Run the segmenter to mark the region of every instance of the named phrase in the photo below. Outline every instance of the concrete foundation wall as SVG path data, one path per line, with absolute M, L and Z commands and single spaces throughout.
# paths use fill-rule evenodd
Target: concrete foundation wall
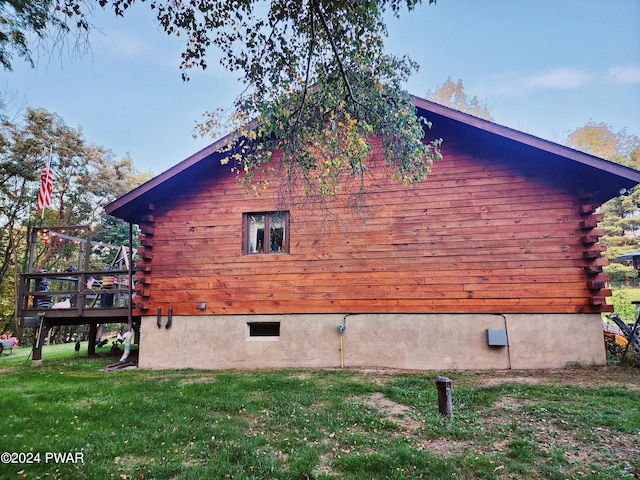
M 247 369 L 301 367 L 309 368 L 328 367 L 373 367 L 408 369 L 508 369 L 562 368 L 571 362 L 600 365 L 606 363 L 600 314 L 501 315 L 493 314 L 413 314 L 295 315 L 280 315 L 173 316 L 172 328 L 166 329 L 167 318 L 163 317 L 161 329 L 157 327 L 156 317 L 143 317 L 141 327 L 139 367 L 153 369 L 195 368 L 200 369 Z M 250 337 L 248 322 L 280 322 L 280 335 L 276 337 Z M 509 346 L 487 346 L 486 329 L 506 331 Z M 345 324 L 341 355 L 338 324 Z

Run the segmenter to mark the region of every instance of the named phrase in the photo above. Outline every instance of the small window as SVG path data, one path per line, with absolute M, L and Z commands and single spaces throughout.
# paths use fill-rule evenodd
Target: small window
M 243 250 L 245 254 L 258 254 L 289 253 L 289 212 L 269 212 L 267 213 L 252 213 L 244 215 L 244 241 Z
M 249 329 L 249 337 L 280 337 L 280 322 L 251 322 L 247 324 Z

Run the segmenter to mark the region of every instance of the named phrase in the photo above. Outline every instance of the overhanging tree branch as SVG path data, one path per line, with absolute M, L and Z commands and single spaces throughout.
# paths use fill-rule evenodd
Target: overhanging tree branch
M 347 91 L 352 102 L 356 103 L 353 93 L 352 89 L 343 64 L 341 59 L 341 55 L 336 45 L 332 34 L 328 26 L 324 16 L 320 7 L 316 2 L 313 2 L 314 5 L 331 46 L 343 80 L 345 84 Z
M 318 181 L 317 189 L 325 194 L 338 187 L 343 177 L 348 185 L 353 176 L 366 170 L 373 137 L 381 138 L 385 160 L 395 179 L 408 183 L 426 178 L 431 160 L 437 158 L 437 146 L 426 147 L 422 142 L 424 132 L 409 98 L 401 87 L 417 65 L 408 59 L 385 54 L 383 40 L 386 35 L 385 15 L 387 11 L 397 16 L 402 8 L 413 9 L 421 0 L 273 0 L 266 2 L 255 0 L 148 0 L 159 24 L 168 35 L 178 36 L 185 41 L 180 68 L 186 80 L 190 68 L 206 68 L 209 49 L 219 48 L 221 65 L 230 72 L 238 72 L 247 89 L 238 96 L 231 112 L 220 109 L 197 128 L 200 133 L 218 136 L 231 130 L 239 131 L 246 141 L 235 155 L 233 166 L 243 165 L 238 177 L 250 183 L 255 177 L 252 171 L 267 167 L 271 160 L 271 152 L 280 148 L 285 167 L 306 169 L 309 173 L 305 178 Z M 68 15 L 64 28 L 78 20 L 78 29 L 88 28 L 85 12 L 97 4 L 126 17 L 135 0 L 25 0 L 34 3 L 52 2 L 60 8 L 59 15 Z M 254 118 L 259 128 L 248 128 Z
M 315 2 L 311 0 L 311 8 L 309 8 L 309 20 L 311 35 L 310 34 L 309 48 L 307 56 L 307 61 L 302 96 L 299 107 L 297 111 L 296 128 L 298 124 L 299 126 L 302 115 L 303 109 L 305 105 L 308 89 L 309 80 L 315 40 L 314 18 L 313 13 Z

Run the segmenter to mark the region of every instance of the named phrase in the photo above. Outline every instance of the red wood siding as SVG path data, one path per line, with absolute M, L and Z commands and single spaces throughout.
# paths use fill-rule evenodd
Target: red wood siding
M 232 175 L 198 175 L 187 187 L 150 206 L 150 215 L 143 224 L 143 247 L 139 265 L 138 313 L 149 314 L 172 307 L 174 315 L 190 314 L 399 312 L 414 313 L 558 313 L 608 310 L 603 300 L 611 292 L 602 288 L 607 278 L 600 270 L 606 263 L 597 240 L 604 233 L 597 228 L 598 217 L 587 193 L 581 196 L 572 190 L 570 180 L 558 179 L 550 185 L 546 174 L 536 162 L 482 157 L 451 148 L 444 150 L 445 159 L 436 163 L 428 181 L 407 188 L 379 173 L 375 181 L 367 181 L 369 194 L 363 197 L 361 215 L 339 206 L 343 199 L 333 200 L 334 212 L 342 212 L 337 223 L 310 206 L 290 207 L 290 254 L 242 255 L 242 216 L 244 212 L 276 211 L 279 207 L 276 195 L 266 192 L 259 196 L 245 194 Z M 204 313 L 197 308 L 201 302 L 208 304 Z

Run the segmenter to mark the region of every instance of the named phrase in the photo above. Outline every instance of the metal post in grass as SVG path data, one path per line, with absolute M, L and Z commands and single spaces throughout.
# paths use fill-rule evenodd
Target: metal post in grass
M 451 394 L 452 384 L 452 380 L 447 377 L 439 376 L 436 379 L 436 384 L 438 391 L 438 401 L 439 413 L 444 416 L 451 418 L 452 416 L 452 398 Z
M 42 360 L 42 349 L 44 341 L 44 337 L 47 335 L 49 327 L 46 326 L 45 321 L 44 314 L 38 314 L 35 326 L 34 333 L 34 344 L 32 352 L 32 364 L 37 365 L 41 364 Z

